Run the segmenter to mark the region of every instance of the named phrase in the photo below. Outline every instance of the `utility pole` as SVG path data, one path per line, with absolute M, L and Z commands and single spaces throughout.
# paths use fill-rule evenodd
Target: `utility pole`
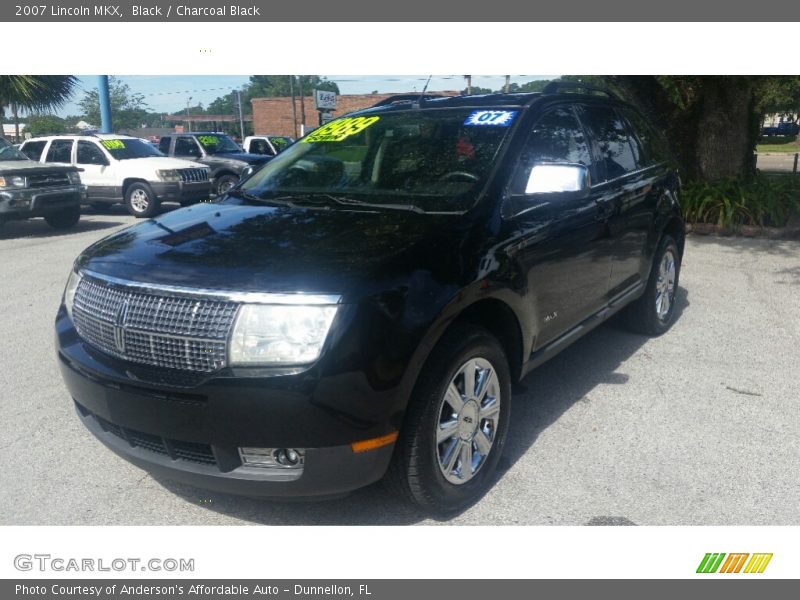
M 298 76 L 299 94 L 300 98 L 301 124 L 302 126 L 301 131 L 302 134 L 306 123 L 305 118 L 304 93 L 303 88 L 302 75 Z
M 470 75 L 465 75 L 466 83 L 466 95 L 469 95 L 468 96 L 472 94 L 472 76 Z
M 510 90 L 510 75 L 505 75 L 505 80 L 504 93 L 508 94 Z
M 101 118 L 101 133 L 112 133 L 112 124 L 110 98 L 109 87 L 109 79 L 107 75 L 98 76 L 98 85 L 99 99 Z
M 190 103 L 193 97 L 189 97 L 187 100 L 187 106 L 186 110 L 187 122 L 188 132 L 192 131 L 191 121 L 189 120 L 190 112 Z
M 236 90 L 237 98 L 237 102 L 238 108 L 241 137 L 242 143 L 243 143 L 245 137 L 244 128 L 244 122 L 243 117 L 241 95 L 241 90 Z
M 292 109 L 293 132 L 295 140 L 299 137 L 298 134 L 297 122 L 296 111 L 295 94 L 294 89 L 294 76 L 290 74 L 289 78 Z

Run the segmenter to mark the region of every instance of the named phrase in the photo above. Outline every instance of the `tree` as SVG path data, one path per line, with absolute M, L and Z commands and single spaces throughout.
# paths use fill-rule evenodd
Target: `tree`
M 148 108 L 143 95 L 132 92 L 128 85 L 112 75 L 109 79 L 109 92 L 111 107 L 112 126 L 115 131 L 135 129 L 147 122 Z M 85 94 L 79 105 L 83 112 L 83 117 L 87 122 L 96 124 L 101 122 L 99 92 L 96 88 Z
M 10 106 L 16 127 L 16 136 L 19 140 L 19 123 L 18 114 L 19 108 L 34 111 L 53 110 L 61 107 L 69 100 L 77 83 L 77 78 L 70 75 L 1 75 L 0 80 L 0 111 Z
M 36 114 L 29 116 L 26 120 L 26 125 L 25 132 L 30 134 L 35 137 L 39 136 L 60 134 L 69 131 L 64 119 L 52 114 Z

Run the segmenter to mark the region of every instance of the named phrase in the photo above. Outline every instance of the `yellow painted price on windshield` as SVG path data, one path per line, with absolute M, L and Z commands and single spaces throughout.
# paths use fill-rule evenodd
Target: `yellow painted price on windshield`
M 110 150 L 117 149 L 124 149 L 126 144 L 121 140 L 102 140 L 101 142 L 104 147 Z
M 338 142 L 346 139 L 361 132 L 381 119 L 378 115 L 371 117 L 348 117 L 342 118 L 327 124 L 317 129 L 300 141 L 306 143 L 331 142 Z

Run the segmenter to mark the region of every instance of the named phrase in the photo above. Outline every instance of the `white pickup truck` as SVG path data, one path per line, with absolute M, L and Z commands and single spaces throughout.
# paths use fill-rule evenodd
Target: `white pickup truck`
M 253 154 L 259 154 L 269 156 L 274 156 L 284 150 L 289 146 L 294 143 L 294 139 L 287 136 L 267 135 L 261 136 L 247 136 L 244 141 L 243 148 L 245 152 Z

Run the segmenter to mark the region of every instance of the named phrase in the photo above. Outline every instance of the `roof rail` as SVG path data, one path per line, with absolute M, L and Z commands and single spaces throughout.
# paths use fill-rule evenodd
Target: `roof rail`
M 579 82 L 563 81 L 552 81 L 543 88 L 542 94 L 555 94 L 563 91 L 578 90 L 583 90 L 592 93 L 601 93 L 607 95 L 610 99 L 620 100 L 617 95 L 607 88 Z
M 446 97 L 438 94 L 430 94 L 406 93 L 404 94 L 397 94 L 384 99 L 372 105 L 372 107 L 376 107 L 402 103 L 414 103 L 420 100 L 425 100 Z

